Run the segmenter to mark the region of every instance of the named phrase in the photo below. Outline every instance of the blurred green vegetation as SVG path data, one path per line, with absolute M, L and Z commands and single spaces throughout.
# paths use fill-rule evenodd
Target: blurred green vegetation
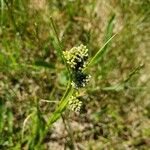
M 149 49 L 150 47 L 150 0 L 114 0 L 110 1 L 94 0 L 67 0 L 63 1 L 59 0 L 1 0 L 0 3 L 0 102 L 0 149 L 4 150 L 37 149 L 41 150 L 54 149 L 83 149 L 87 150 L 112 149 L 117 150 L 136 149 L 147 150 L 150 146 L 150 100 L 149 102 L 150 94 L 150 53 Z M 62 46 L 62 50 L 68 50 L 74 46 L 82 43 L 88 47 L 90 58 L 96 53 L 111 36 L 117 34 L 108 45 L 105 46 L 99 54 L 94 64 L 88 71 L 92 76 L 91 80 L 88 86 L 80 91 L 84 101 L 84 106 L 83 110 L 80 114 L 76 114 L 67 110 L 49 131 L 40 148 L 35 148 L 34 145 L 38 144 L 39 139 L 45 127 L 45 123 L 54 111 L 55 107 L 65 91 L 68 79 L 66 69 L 61 58 L 60 47 L 53 29 L 51 22 L 51 17 L 53 18 Z

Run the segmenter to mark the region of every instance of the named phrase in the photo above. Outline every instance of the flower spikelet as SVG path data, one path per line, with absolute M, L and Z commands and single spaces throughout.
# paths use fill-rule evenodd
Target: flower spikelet
M 90 75 L 86 74 L 84 71 L 84 70 L 87 66 L 88 55 L 88 51 L 87 47 L 82 44 L 76 47 L 73 47 L 72 49 L 68 51 L 64 51 L 63 53 L 67 63 L 70 69 L 72 78 L 72 83 L 71 83 L 74 88 L 76 89 L 80 88 L 85 87 L 87 83 L 88 83 L 90 79 Z
M 88 50 L 82 43 L 80 46 L 74 47 L 70 50 L 69 51 L 65 51 L 63 52 L 64 56 L 67 61 L 67 63 L 70 67 L 71 69 L 75 71 L 80 70 L 81 70 L 86 67 L 86 62 L 88 58 Z
M 72 86 L 77 89 L 83 87 L 85 87 L 89 81 L 91 77 L 91 76 L 85 73 L 78 71 L 79 72 L 75 72 L 73 76 Z
M 80 101 L 77 97 L 73 96 L 72 95 L 69 101 L 69 108 L 74 111 L 77 112 L 79 112 L 82 106 L 82 101 Z

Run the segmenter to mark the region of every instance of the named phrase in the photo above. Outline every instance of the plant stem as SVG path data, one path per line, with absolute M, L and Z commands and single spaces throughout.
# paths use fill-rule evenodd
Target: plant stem
M 42 136 L 40 139 L 39 143 L 37 144 L 40 145 L 42 143 L 48 131 L 52 124 L 58 120 L 61 116 L 61 115 L 64 111 L 67 106 L 69 99 L 70 96 L 72 95 L 73 89 L 70 82 L 69 82 L 65 93 L 64 94 L 59 104 L 56 109 L 53 113 L 52 115 L 49 119 L 46 126 Z
M 69 78 L 71 78 L 71 75 L 69 67 L 65 59 L 62 51 L 63 51 L 62 45 L 57 32 L 56 27 L 55 25 L 52 17 L 50 17 L 50 20 L 55 34 L 58 42 L 58 44 L 60 48 L 60 54 L 62 59 L 65 64 L 66 67 L 69 75 Z
M 65 128 L 67 131 L 70 138 L 70 145 L 72 150 L 75 150 L 75 143 L 74 145 L 75 141 L 73 135 L 72 129 L 70 124 L 69 123 L 68 118 L 67 120 L 67 116 L 66 118 L 62 113 L 61 117 L 62 115 L 62 118 Z

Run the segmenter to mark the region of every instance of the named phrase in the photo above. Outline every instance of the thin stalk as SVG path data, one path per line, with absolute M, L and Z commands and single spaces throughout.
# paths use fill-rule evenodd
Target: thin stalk
M 59 48 L 60 46 L 60 51 L 61 57 L 67 69 L 69 76 L 70 79 L 71 77 L 71 75 L 69 67 L 65 59 L 62 51 L 63 51 L 63 48 L 60 40 L 57 32 L 56 27 L 55 25 L 52 17 L 50 17 L 50 20 L 55 34 L 58 42 Z
M 75 140 L 74 139 L 72 130 L 71 125 L 70 126 L 68 119 L 67 121 L 67 117 L 65 120 L 65 117 L 62 113 L 61 117 L 62 115 L 62 118 L 65 128 L 67 131 L 70 138 L 71 145 L 71 149 L 74 150 L 75 150 L 75 144 L 74 146 Z
M 61 115 L 64 111 L 67 106 L 69 99 L 70 96 L 72 95 L 73 89 L 70 83 L 70 81 L 65 92 L 61 100 L 56 109 L 53 113 L 51 117 L 49 119 L 47 123 L 46 127 L 40 140 L 38 144 L 39 145 L 42 143 L 48 131 L 52 124 L 58 120 L 61 116 Z
M 60 48 L 60 51 L 59 51 L 61 55 L 61 57 L 63 61 L 64 62 L 67 69 L 69 75 L 69 79 L 67 87 L 65 92 L 62 98 L 61 98 L 60 102 L 57 106 L 57 107 L 48 120 L 48 121 L 40 139 L 37 145 L 37 149 L 40 146 L 47 134 L 49 129 L 55 121 L 56 122 L 61 116 L 61 115 L 65 110 L 68 104 L 70 96 L 72 95 L 73 91 L 73 89 L 71 83 L 71 75 L 68 64 L 67 63 L 64 57 L 63 53 L 62 49 L 63 50 L 60 39 L 59 39 L 57 31 L 53 20 L 51 16 L 50 19 L 54 32 L 56 36 L 57 41 Z

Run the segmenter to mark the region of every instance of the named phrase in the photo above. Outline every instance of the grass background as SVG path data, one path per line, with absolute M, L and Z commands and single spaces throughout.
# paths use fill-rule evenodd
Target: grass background
M 80 114 L 76 114 L 67 110 L 59 120 L 53 125 L 39 149 L 79 149 L 84 150 L 115 149 L 142 149 L 147 150 L 150 146 L 150 114 L 150 78 L 149 74 L 150 60 L 150 16 L 150 0 L 114 0 L 110 1 L 94 0 L 67 0 L 63 1 L 47 0 L 1 0 L 0 3 L 0 102 L 0 149 L 4 150 L 35 149 L 34 145 L 43 131 L 45 122 L 54 111 L 58 101 L 60 100 L 67 86 L 67 73 L 65 67 L 62 62 L 59 52 L 60 48 L 53 30 L 50 19 L 52 17 L 56 25 L 56 29 L 62 44 L 63 50 L 67 50 L 78 44 L 82 43 L 88 47 L 90 58 L 94 55 L 112 35 L 117 34 L 105 49 L 105 52 L 95 65 L 91 67 L 88 71 L 92 76 L 91 81 L 85 89 L 81 89 L 80 93 L 83 97 L 84 101 L 84 106 L 83 110 Z M 47 102 L 43 100 L 52 101 Z

